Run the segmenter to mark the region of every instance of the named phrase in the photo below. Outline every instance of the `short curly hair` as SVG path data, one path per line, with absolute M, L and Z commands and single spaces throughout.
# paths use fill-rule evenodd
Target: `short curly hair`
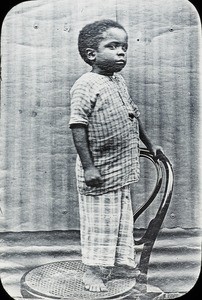
M 125 29 L 122 25 L 115 21 L 109 19 L 105 19 L 103 20 L 95 21 L 95 22 L 88 24 L 82 28 L 82 29 L 79 34 L 78 39 L 78 49 L 80 54 L 83 59 L 87 64 L 91 65 L 94 63 L 90 60 L 89 60 L 86 54 L 86 49 L 88 48 L 92 48 L 96 50 L 97 50 L 100 42 L 102 41 L 103 37 L 102 33 L 111 28 L 118 28 L 123 30 L 127 33 Z

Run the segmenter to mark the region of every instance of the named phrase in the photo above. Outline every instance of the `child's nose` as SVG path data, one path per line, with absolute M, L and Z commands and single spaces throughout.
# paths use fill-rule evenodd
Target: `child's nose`
M 120 55 L 124 55 L 123 56 L 125 55 L 125 51 L 124 50 L 122 47 L 119 47 L 117 52 L 119 56 Z

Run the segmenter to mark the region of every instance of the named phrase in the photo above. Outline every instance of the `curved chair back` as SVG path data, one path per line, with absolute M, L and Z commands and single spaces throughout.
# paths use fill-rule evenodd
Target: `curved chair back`
M 139 217 L 156 199 L 158 194 L 162 188 L 164 189 L 163 196 L 156 214 L 154 218 L 150 222 L 143 236 L 139 240 L 135 240 L 136 245 L 143 245 L 143 249 L 140 256 L 139 268 L 140 270 L 140 275 L 138 278 L 138 283 L 147 283 L 147 276 L 150 258 L 154 243 L 159 233 L 160 229 L 165 217 L 171 200 L 173 189 L 173 184 L 174 178 L 172 166 L 170 162 L 166 156 L 162 152 L 158 152 L 155 158 L 147 149 L 141 148 L 140 151 L 140 156 L 150 160 L 156 168 L 157 178 L 155 187 L 151 195 L 147 201 L 142 205 L 134 215 L 134 224 Z M 163 175 L 165 172 L 165 178 Z

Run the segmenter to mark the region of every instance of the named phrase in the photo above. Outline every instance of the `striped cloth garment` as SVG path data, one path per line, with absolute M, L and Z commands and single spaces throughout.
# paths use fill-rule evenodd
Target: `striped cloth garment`
M 110 267 L 117 265 L 118 266 L 122 265 L 134 268 L 136 266 L 135 261 L 135 252 L 133 234 L 133 216 L 130 192 L 130 186 L 128 185 L 113 192 L 111 192 L 101 195 L 94 196 L 88 195 L 88 196 L 79 194 L 81 240 L 82 258 L 82 262 L 87 265 L 93 266 Z
M 128 92 L 124 79 L 119 73 L 112 76 L 106 76 L 89 72 L 80 77 L 75 83 L 70 91 L 71 99 L 71 113 L 69 125 L 80 124 L 87 125 L 89 146 L 93 159 L 95 167 L 99 170 L 104 182 L 101 187 L 90 187 L 85 184 L 84 174 L 80 159 L 81 158 L 77 157 L 76 167 L 77 185 L 79 193 L 87 195 L 100 195 L 122 187 L 127 184 L 138 181 L 139 177 L 139 129 L 138 122 L 139 112 L 137 107 L 131 99 Z

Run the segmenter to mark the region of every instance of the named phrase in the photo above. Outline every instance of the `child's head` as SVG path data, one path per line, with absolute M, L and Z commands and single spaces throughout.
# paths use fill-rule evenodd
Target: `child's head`
M 112 20 L 101 20 L 87 25 L 80 31 L 78 39 L 78 46 L 79 52 L 84 61 L 90 65 L 93 66 L 97 61 L 96 53 L 101 51 L 107 47 L 108 45 L 102 45 L 103 41 L 112 42 L 112 43 L 121 44 L 121 46 L 124 50 L 122 51 L 126 52 L 127 48 L 127 38 L 128 40 L 127 34 L 123 26 L 116 22 Z M 108 47 L 114 47 L 115 44 L 113 44 Z M 109 55 L 104 53 L 101 55 Z M 101 46 L 103 49 L 99 49 Z

